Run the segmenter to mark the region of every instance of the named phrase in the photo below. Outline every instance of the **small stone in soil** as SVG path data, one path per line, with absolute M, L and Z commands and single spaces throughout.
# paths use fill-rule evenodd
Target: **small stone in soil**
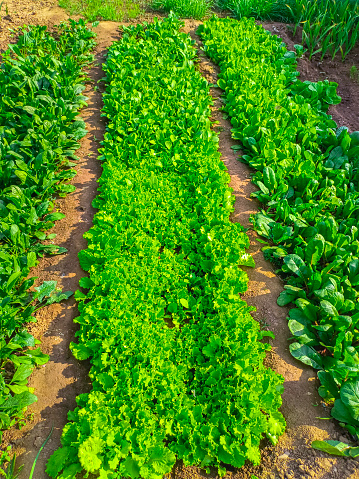
M 37 448 L 41 447 L 42 443 L 43 443 L 43 439 L 40 437 L 36 437 L 33 444 L 35 444 L 33 445 Z
M 279 456 L 278 455 L 278 459 L 288 459 L 289 457 L 289 455 L 287 454 L 283 454 Z

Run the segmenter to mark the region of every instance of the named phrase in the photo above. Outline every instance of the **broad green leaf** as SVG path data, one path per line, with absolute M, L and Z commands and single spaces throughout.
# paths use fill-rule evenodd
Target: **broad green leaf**
M 334 316 L 338 316 L 338 314 L 339 314 L 337 310 L 329 301 L 325 300 L 324 300 L 320 302 L 320 305 L 322 309 L 324 312 L 332 317 Z
M 317 234 L 309 241 L 307 246 L 305 250 L 305 260 L 311 264 L 312 265 L 316 265 L 321 258 L 323 254 L 325 245 L 325 240 L 323 236 L 318 234 Z
M 318 343 L 315 336 L 307 327 L 305 323 L 304 324 L 296 320 L 291 319 L 288 323 L 288 326 L 291 332 L 296 338 L 300 343 L 310 345 L 317 345 Z
M 320 396 L 326 400 L 331 401 L 331 400 L 339 398 L 339 389 L 338 385 L 334 379 L 332 373 L 328 371 L 318 371 L 317 375 L 319 380 L 321 384 L 318 391 Z M 332 412 L 333 416 L 333 414 L 333 407 Z
M 15 396 L 7 400 L 5 405 L 0 405 L 0 410 L 2 409 L 6 409 L 6 411 L 14 410 L 16 411 L 20 411 L 24 408 L 32 404 L 37 401 L 37 397 L 33 394 L 29 392 L 22 392 L 22 393 Z
M 185 308 L 188 309 L 189 307 L 188 301 L 186 299 L 182 298 L 180 300 L 181 305 Z
M 29 377 L 31 375 L 33 368 L 27 365 L 21 365 L 16 369 L 15 373 L 12 378 L 11 382 L 13 383 L 22 381 Z
M 84 345 L 79 344 L 75 343 L 70 343 L 70 348 L 74 356 L 79 360 L 83 360 L 87 359 L 93 354 L 90 348 L 89 348 Z
M 27 385 L 9 384 L 7 386 L 13 393 L 17 395 L 22 393 L 23 392 L 28 391 L 29 387 L 28 389 Z
M 349 451 L 350 445 L 339 441 L 329 440 L 325 441 L 314 441 L 312 442 L 312 446 L 313 448 L 327 453 L 333 455 L 340 456 L 344 456 L 348 457 L 349 455 Z
M 39 366 L 46 364 L 49 360 L 49 355 L 42 353 L 41 348 L 36 348 L 38 349 L 27 350 L 24 354 L 30 358 L 33 362 L 34 363 Z
M 317 310 L 318 308 L 311 302 L 303 298 L 297 298 L 295 302 L 296 306 L 302 311 L 306 318 L 312 322 L 315 322 L 317 319 Z
M 37 344 L 36 343 L 34 336 L 29 333 L 26 330 L 20 331 L 13 337 L 12 342 L 13 342 L 20 345 L 20 346 L 24 348 L 27 347 L 33 347 Z
M 263 171 L 263 181 L 265 185 L 269 190 L 273 192 L 277 187 L 277 183 L 276 176 L 273 169 L 270 167 L 265 167 Z
M 26 182 L 27 176 L 28 176 L 26 172 L 21 170 L 14 170 L 15 175 L 19 178 L 22 184 L 24 184 Z
M 41 286 L 35 288 L 36 292 L 34 296 L 40 302 L 42 302 L 44 298 L 51 295 L 56 289 L 57 281 L 44 281 Z
M 21 276 L 21 271 L 16 272 L 12 273 L 7 282 L 6 287 L 7 285 L 7 290 L 10 291 L 15 285 L 18 280 Z
M 341 146 L 336 146 L 330 153 L 329 158 L 330 160 L 338 158 L 342 156 L 343 156 L 343 150 Z
M 77 477 L 78 473 L 81 473 L 83 469 L 80 464 L 81 463 L 76 463 L 70 465 L 64 469 L 64 471 L 58 476 L 54 476 L 58 479 L 74 479 Z
M 36 108 L 35 108 L 31 106 L 25 106 L 24 105 L 23 110 L 26 112 L 31 115 L 34 115 L 36 112 Z
M 56 213 L 52 213 L 46 216 L 45 216 L 44 220 L 46 221 L 50 221 L 51 222 L 59 220 L 65 218 L 65 214 L 58 212 L 54 212 Z
M 66 300 L 73 295 L 73 292 L 71 291 L 68 291 L 64 292 L 58 292 L 54 294 L 51 295 L 50 298 L 47 299 L 46 304 L 47 305 L 53 304 L 54 303 L 58 303 L 64 300 Z
M 76 449 L 72 447 L 66 446 L 58 449 L 54 452 L 50 458 L 47 463 L 46 472 L 51 478 L 56 478 L 66 465 L 68 459 L 73 457 L 74 459 L 76 456 Z
M 277 304 L 280 306 L 284 306 L 290 303 L 297 297 L 296 293 L 295 293 L 291 291 L 285 290 L 283 291 L 282 291 L 277 299 Z
M 305 364 L 309 365 L 316 369 L 323 369 L 322 360 L 321 356 L 311 347 L 304 344 L 296 343 L 292 343 L 289 347 L 289 349 L 293 357 L 294 357 Z
M 127 475 L 132 479 L 135 479 L 139 478 L 140 470 L 140 468 L 138 464 L 133 458 L 129 457 L 128 456 L 124 464 Z
M 345 405 L 341 399 L 336 399 L 334 405 L 334 406 L 331 410 L 331 415 L 340 422 L 351 424 L 355 426 L 359 426 L 359 421 L 355 420 L 352 415 L 350 409 Z
M 302 274 L 300 272 L 300 268 L 306 265 L 305 264 L 304 262 L 298 255 L 294 254 L 289 254 L 284 258 L 284 262 L 288 269 L 298 275 Z
M 354 458 L 357 457 L 359 457 L 359 447 L 351 447 L 349 450 L 349 455 Z
M 351 414 L 356 421 L 359 421 L 359 380 L 348 380 L 341 388 L 340 393 L 340 397 L 343 403 L 349 410 Z
M 79 282 L 79 283 L 82 288 L 89 289 L 94 285 L 93 281 L 90 278 L 86 277 L 82 277 Z
M 351 142 L 351 147 L 358 146 L 359 144 L 359 131 L 355 131 L 350 134 Z
M 159 474 L 163 475 L 171 471 L 172 468 L 176 461 L 176 457 L 174 453 L 168 449 L 160 446 L 156 446 L 150 453 L 150 462 L 154 470 Z

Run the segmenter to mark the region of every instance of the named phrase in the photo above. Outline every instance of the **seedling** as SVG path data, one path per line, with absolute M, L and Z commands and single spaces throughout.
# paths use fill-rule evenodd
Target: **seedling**
M 359 72 L 358 68 L 354 65 L 353 65 L 350 70 L 350 78 L 354 81 L 358 83 L 359 83 Z

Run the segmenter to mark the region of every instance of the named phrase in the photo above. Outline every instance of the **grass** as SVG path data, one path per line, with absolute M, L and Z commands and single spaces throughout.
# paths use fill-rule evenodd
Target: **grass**
M 235 17 L 239 19 L 245 17 L 249 17 L 253 16 L 259 19 L 264 19 L 269 17 L 271 11 L 276 0 L 262 1 L 264 0 L 217 0 L 217 6 L 222 9 L 227 9 L 231 11 Z
M 216 6 L 221 9 L 225 9 L 231 11 L 235 18 L 239 19 L 245 17 L 254 17 L 260 20 L 268 20 L 290 22 L 292 19 L 292 14 L 289 7 L 295 0 L 217 0 Z
M 210 13 L 213 6 L 213 0 L 153 0 L 151 7 L 154 9 L 162 10 L 166 12 L 174 11 L 178 15 L 183 18 L 189 18 L 202 19 Z
M 60 7 L 66 9 L 70 15 L 79 14 L 84 16 L 87 20 L 91 22 L 99 20 L 124 21 L 138 17 L 144 10 L 146 3 L 144 0 L 59 0 Z

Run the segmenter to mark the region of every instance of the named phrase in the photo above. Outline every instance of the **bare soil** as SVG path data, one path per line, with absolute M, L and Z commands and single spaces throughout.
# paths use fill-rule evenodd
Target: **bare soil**
M 256 189 L 250 181 L 251 170 L 237 160 L 237 155 L 230 147 L 237 143 L 231 139 L 229 120 L 224 120 L 220 110 L 222 90 L 212 87 L 211 92 L 214 98 L 212 120 L 220 123 L 215 127 L 220 135 L 220 152 L 231 177 L 231 186 L 236 197 L 235 208 L 232 219 L 249 228 L 250 252 L 256 260 L 256 269 L 246 269 L 249 277 L 249 288 L 245 295 L 246 302 L 257 307 L 254 317 L 267 325 L 277 335 L 266 363 L 286 379 L 282 410 L 289 427 L 275 448 L 263 443 L 262 464 L 256 468 L 249 466 L 228 471 L 226 478 L 249 479 L 253 473 L 260 479 L 359 479 L 359 462 L 351 459 L 330 457 L 311 448 L 311 440 L 326 438 L 348 440 L 344 431 L 331 420 L 317 419 L 330 416 L 317 393 L 318 386 L 314 371 L 295 361 L 288 352 L 287 309 L 277 306 L 276 300 L 283 287 L 281 280 L 275 275 L 271 264 L 265 261 L 256 234 L 251 228 L 248 216 L 258 210 L 259 204 L 249 196 Z M 69 343 L 73 341 L 76 328 L 72 320 L 78 315 L 75 301 L 71 299 L 65 303 L 54 305 L 40 311 L 37 317 L 38 322 L 31 326 L 32 333 L 42 341 L 43 350 L 50 355 L 50 362 L 35 371 L 30 380 L 40 401 L 29 408 L 34 417 L 20 430 L 14 429 L 4 434 L 4 445 L 11 444 L 20 456 L 18 463 L 25 464 L 19 479 L 27 479 L 37 452 L 53 426 L 53 435 L 41 454 L 36 467 L 34 479 L 47 479 L 46 462 L 51 454 L 60 444 L 61 431 L 67 420 L 67 412 L 75 407 L 75 396 L 90 389 L 87 364 L 74 359 L 69 350 Z M 87 86 L 88 106 L 82 113 L 87 125 L 88 133 L 82 141 L 78 155 L 80 159 L 73 182 L 77 191 L 58 201 L 57 206 L 67 217 L 57 223 L 52 232 L 57 233 L 56 244 L 67 247 L 68 254 L 42 259 L 33 274 L 38 276 L 38 282 L 53 279 L 65 290 L 76 290 L 80 279 L 84 274 L 79 265 L 77 253 L 87 246 L 82 234 L 91 227 L 94 211 L 90 204 L 96 193 L 96 181 L 102 172 L 97 157 L 97 150 L 105 130 L 105 120 L 99 115 L 102 106 L 101 89 L 95 91 L 93 87 L 102 76 L 101 67 L 108 46 L 118 38 L 118 24 L 114 22 L 101 22 L 97 28 L 98 44 L 96 51 L 96 63 L 89 73 L 91 80 Z M 300 78 L 315 81 L 326 78 L 339 83 L 338 93 L 343 97 L 343 103 L 331 109 L 331 113 L 339 125 L 346 125 L 352 130 L 358 129 L 359 85 L 350 80 L 349 70 L 353 63 L 358 66 L 358 48 L 345 63 L 324 61 L 323 63 L 301 59 L 299 63 Z M 25 24 L 44 24 L 50 27 L 69 17 L 57 5 L 56 0 L 8 0 L 8 14 L 0 20 L 0 53 L 11 40 L 8 29 Z M 179 462 L 172 472 L 171 478 L 186 479 L 217 477 L 215 471 L 209 475 L 195 467 L 184 468 Z M 209 82 L 216 84 L 218 68 L 200 53 L 199 69 Z M 296 41 L 292 41 L 286 25 L 271 22 L 264 27 L 280 36 L 291 49 Z M 184 28 L 201 47 L 201 42 L 194 32 L 199 22 L 188 20 Z M 147 15 L 145 20 L 150 20 L 152 15 Z M 0 15 L 4 15 L 4 7 Z
M 68 18 L 68 16 L 65 11 L 57 6 L 58 4 L 57 0 L 5 0 L 0 2 L 0 52 L 6 50 L 8 44 L 16 41 L 15 38 L 10 36 L 9 29 L 15 29 L 24 25 L 45 25 L 50 27 Z

